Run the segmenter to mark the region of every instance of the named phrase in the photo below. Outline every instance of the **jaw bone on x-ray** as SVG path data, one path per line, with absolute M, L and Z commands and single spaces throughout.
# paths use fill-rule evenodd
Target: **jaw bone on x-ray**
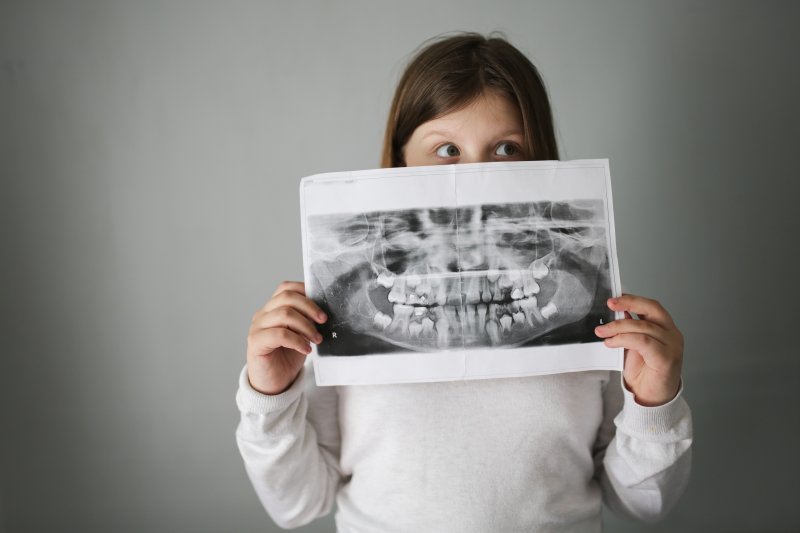
M 329 314 L 329 320 L 319 328 L 325 339 L 314 351 L 317 382 L 324 385 L 484 378 L 621 367 L 621 349 L 607 349 L 594 334 L 593 326 L 616 319 L 606 305 L 606 299 L 619 293 L 607 159 L 569 162 L 516 162 L 385 169 L 317 175 L 304 178 L 301 186 L 304 256 L 307 294 Z

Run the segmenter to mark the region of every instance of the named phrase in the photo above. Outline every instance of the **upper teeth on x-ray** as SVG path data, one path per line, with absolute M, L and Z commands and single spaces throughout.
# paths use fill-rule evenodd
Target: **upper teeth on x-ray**
M 603 201 L 582 199 L 571 202 L 549 202 L 512 203 L 453 208 L 430 208 L 311 216 L 308 223 L 309 253 L 312 293 L 331 318 L 320 328 L 326 340 L 318 347 L 318 355 L 364 355 L 408 350 L 429 352 L 482 347 L 511 347 L 600 341 L 593 333 L 593 326 L 615 319 L 605 302 L 611 293 Z

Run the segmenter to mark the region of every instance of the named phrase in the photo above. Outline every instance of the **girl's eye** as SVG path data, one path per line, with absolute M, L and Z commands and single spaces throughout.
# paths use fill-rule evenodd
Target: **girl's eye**
M 504 142 L 499 145 L 498 149 L 495 153 L 496 155 L 507 156 L 511 156 L 516 155 L 519 151 L 516 145 L 512 143 Z
M 447 143 L 437 148 L 436 154 L 441 157 L 454 157 L 459 155 L 459 151 L 457 147 L 451 143 Z

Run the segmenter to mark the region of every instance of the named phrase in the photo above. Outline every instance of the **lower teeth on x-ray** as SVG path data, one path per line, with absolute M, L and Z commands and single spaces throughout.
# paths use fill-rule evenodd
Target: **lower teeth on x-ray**
M 325 340 L 318 347 L 318 355 L 362 355 L 409 351 L 430 352 L 492 347 L 500 348 L 599 341 L 592 327 L 615 319 L 605 302 L 611 295 L 604 208 L 601 200 L 578 200 L 571 202 L 530 202 L 451 208 L 429 208 L 371 212 L 343 215 L 317 215 L 309 217 L 310 292 L 330 317 L 320 328 Z

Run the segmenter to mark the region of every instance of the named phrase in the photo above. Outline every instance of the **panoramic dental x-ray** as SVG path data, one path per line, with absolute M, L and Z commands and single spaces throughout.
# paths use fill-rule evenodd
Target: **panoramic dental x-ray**
M 593 332 L 595 326 L 618 318 L 606 305 L 606 299 L 620 294 L 608 160 L 565 161 L 501 162 L 393 168 L 319 174 L 301 180 L 301 200 L 304 267 L 307 294 L 325 310 L 330 319 L 319 328 L 325 340 L 312 353 L 318 385 L 365 384 L 491 378 L 583 370 L 622 369 L 622 348 L 607 348 Z

